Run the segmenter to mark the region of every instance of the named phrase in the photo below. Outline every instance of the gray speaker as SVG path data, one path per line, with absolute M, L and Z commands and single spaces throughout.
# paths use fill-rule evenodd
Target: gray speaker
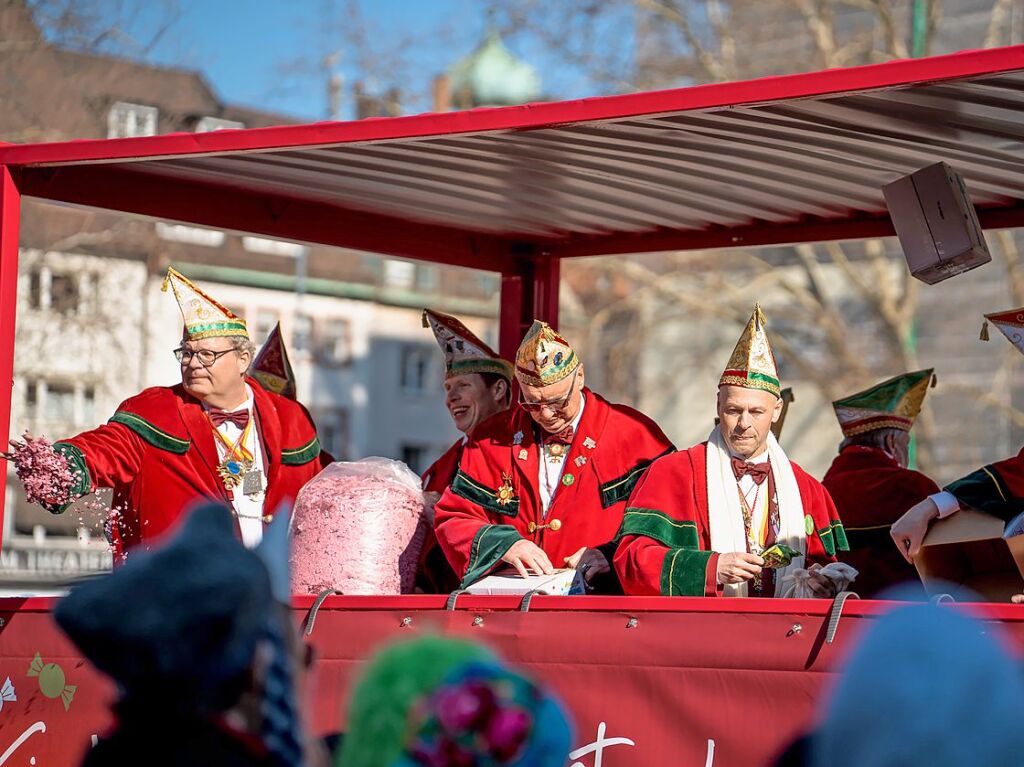
M 900 243 L 912 275 L 925 283 L 934 284 L 989 262 L 991 258 L 976 213 L 961 176 L 942 161 L 916 171 L 885 186 L 883 192 Z

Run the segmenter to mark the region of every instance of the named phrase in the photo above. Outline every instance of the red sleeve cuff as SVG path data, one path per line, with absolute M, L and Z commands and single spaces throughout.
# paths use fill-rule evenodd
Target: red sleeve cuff
M 708 560 L 706 568 L 705 591 L 704 596 L 713 597 L 722 596 L 722 585 L 717 582 L 717 567 L 720 554 L 713 551 Z

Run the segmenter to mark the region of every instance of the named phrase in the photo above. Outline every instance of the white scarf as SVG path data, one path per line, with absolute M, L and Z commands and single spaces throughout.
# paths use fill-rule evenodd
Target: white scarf
M 720 430 L 717 426 L 709 436 L 707 446 L 706 477 L 711 550 L 721 553 L 742 552 L 747 551 L 747 538 L 737 489 L 738 485 L 731 464 L 731 456 Z M 775 578 L 777 585 L 795 569 L 803 567 L 806 551 L 805 513 L 792 465 L 773 434 L 769 432 L 767 446 L 778 504 L 780 529 L 775 540 L 801 553 L 787 567 L 776 570 Z M 747 583 L 722 585 L 724 596 L 748 596 Z

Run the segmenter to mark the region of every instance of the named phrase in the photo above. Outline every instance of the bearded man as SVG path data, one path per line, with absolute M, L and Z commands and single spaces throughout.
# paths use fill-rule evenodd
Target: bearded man
M 318 473 L 329 457 L 322 454 L 314 425 L 307 411 L 297 402 L 266 390 L 247 374 L 255 350 L 243 321 L 176 271 L 169 268 L 162 290 L 173 289 L 184 319 L 184 335 L 174 353 L 180 364 L 181 384 L 149 388 L 122 403 L 107 424 L 52 445 L 72 472 L 72 483 L 65 482 L 48 507 L 52 513 L 63 513 L 73 500 L 106 486 L 114 489 L 112 510 L 107 528 L 117 562 L 133 547 L 147 545 L 170 529 L 195 499 L 203 498 L 224 503 L 232 509 L 237 533 L 246 546 L 255 547 L 282 501 L 294 499 L 301 487 Z
M 787 457 L 770 429 L 782 413 L 779 378 L 761 307 L 757 305 L 719 381 L 717 408 L 719 422 L 706 442 L 657 460 L 640 480 L 627 503 L 614 564 L 626 595 L 746 596 L 782 596 L 788 576 L 799 568 L 807 570 L 807 585 L 816 596 L 834 596 L 835 582 L 817 571 L 820 566 L 834 561 L 837 549 L 846 549 L 845 533 L 826 489 Z M 776 570 L 766 568 L 762 553 L 779 543 L 796 552 L 790 563 Z
M 517 407 L 478 426 L 465 446 L 455 478 L 436 505 L 435 530 L 443 551 L 466 587 L 505 562 L 521 574 L 553 572 L 554 567 L 575 567 L 583 571 L 586 584 L 596 591 L 615 592 L 618 587 L 609 563 L 626 498 L 644 469 L 659 456 L 674 449 L 659 427 L 645 415 L 625 406 L 610 403 L 585 386 L 584 367 L 569 342 L 544 323 L 536 320 L 520 345 L 516 359 L 516 377 L 522 391 Z

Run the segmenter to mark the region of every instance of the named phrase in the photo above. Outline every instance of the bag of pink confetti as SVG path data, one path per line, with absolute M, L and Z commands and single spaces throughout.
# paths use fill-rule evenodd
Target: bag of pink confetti
M 372 457 L 353 462 L 334 462 L 306 484 L 297 496 L 292 518 L 291 566 L 294 592 L 298 594 L 316 594 L 326 589 L 334 589 L 348 595 L 391 595 L 412 592 L 420 553 L 428 528 L 419 477 L 402 462 L 380 457 Z

